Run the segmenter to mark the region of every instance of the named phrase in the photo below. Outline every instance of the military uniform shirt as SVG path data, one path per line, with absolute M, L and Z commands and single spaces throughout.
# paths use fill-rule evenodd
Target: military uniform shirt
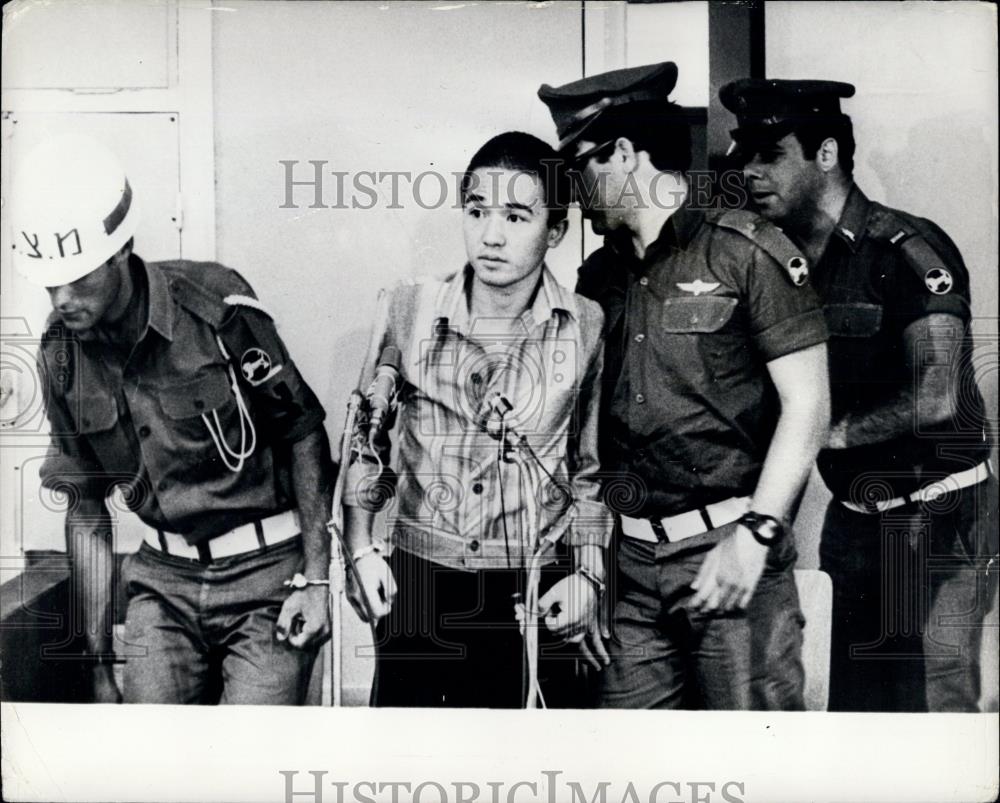
M 970 467 L 989 457 L 983 406 L 970 361 L 971 347 L 963 332 L 971 317 L 968 273 L 956 246 L 934 223 L 871 201 L 854 185 L 820 262 L 814 266 L 812 281 L 823 301 L 831 336 L 829 348 L 833 421 L 848 413 L 861 413 L 895 401 L 901 388 L 914 389 L 914 376 L 903 338 L 905 328 L 918 319 L 934 313 L 952 314 L 962 320 L 962 330 L 944 334 L 960 340 L 956 370 L 959 382 L 957 419 L 881 443 L 819 453 L 818 466 L 825 482 L 838 499 L 863 501 L 869 493 L 885 499 L 911 492 L 924 483 Z M 928 350 L 913 356 L 919 365 L 937 357 Z
M 622 514 L 664 517 L 753 491 L 777 420 L 779 403 L 765 366 L 769 361 L 827 340 L 827 333 L 818 299 L 805 280 L 803 257 L 776 228 L 746 211 L 698 212 L 685 206 L 672 215 L 640 261 L 628 242 L 618 244 L 612 239 L 586 260 L 579 273 L 578 292 L 603 304 L 607 330 L 600 455 L 604 471 L 620 474 L 616 483 L 606 483 L 606 499 Z
M 324 410 L 293 364 L 271 320 L 239 274 L 218 264 L 181 261 L 146 264 L 133 254 L 130 264 L 137 295 L 129 310 L 145 314 L 131 355 L 99 339 L 93 331 L 76 335 L 64 329 L 55 314 L 50 317 L 38 357 L 53 445 L 40 473 L 45 488 L 72 488 L 91 497 L 104 498 L 116 485 L 122 488 L 125 502 L 148 526 L 185 535 L 193 544 L 246 523 L 296 507 L 291 482 L 291 445 L 322 425 Z M 242 425 L 234 378 L 253 424 L 254 444 L 246 421 Z M 232 453 L 248 452 L 253 450 L 241 464 Z

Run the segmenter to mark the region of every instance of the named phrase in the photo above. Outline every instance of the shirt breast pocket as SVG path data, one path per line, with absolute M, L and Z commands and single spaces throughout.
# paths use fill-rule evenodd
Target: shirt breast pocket
M 667 299 L 663 304 L 661 316 L 662 330 L 669 334 L 706 334 L 720 331 L 730 321 L 737 304 L 737 299 L 728 297 L 692 297 Z
M 734 315 L 740 300 L 727 296 L 668 298 L 660 307 L 660 315 L 658 360 L 670 369 L 678 380 L 701 387 L 730 380 L 741 375 L 747 366 L 745 334 L 734 323 Z
M 116 399 L 110 390 L 105 389 L 95 390 L 71 395 L 66 399 L 71 408 L 78 435 L 86 441 L 103 466 L 113 469 L 122 466 L 122 446 L 120 438 L 119 415 Z
M 251 452 L 255 435 L 242 417 L 230 376 L 223 366 L 210 366 L 202 369 L 196 376 L 162 389 L 159 394 L 165 425 L 163 436 L 167 450 L 176 456 L 181 465 L 196 470 L 213 468 L 218 459 L 234 465 Z

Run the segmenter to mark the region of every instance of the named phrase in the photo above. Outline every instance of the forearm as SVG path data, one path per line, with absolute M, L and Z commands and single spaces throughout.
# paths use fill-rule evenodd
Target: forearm
M 598 545 L 592 544 L 581 544 L 573 547 L 573 566 L 579 568 L 583 568 L 593 573 L 600 578 L 604 579 L 605 572 L 604 549 Z
M 907 389 L 903 389 L 895 398 L 877 407 L 861 412 L 847 412 L 836 421 L 831 429 L 828 448 L 841 449 L 883 442 L 913 432 L 915 400 L 913 394 Z
M 950 314 L 934 313 L 915 321 L 904 329 L 902 354 L 906 375 L 914 377 L 911 381 L 898 383 L 891 398 L 866 410 L 849 412 L 835 420 L 828 446 L 837 449 L 885 442 L 949 420 L 958 411 L 954 367 L 959 357 L 960 335 L 966 326 L 963 320 Z
M 830 421 L 830 399 L 825 346 L 810 348 L 768 365 L 780 398 L 781 410 L 752 500 L 752 510 L 786 520 L 793 512 L 793 508 L 807 479 L 820 448 L 827 441 Z
M 113 650 L 115 558 L 114 554 L 111 521 L 103 503 L 99 503 L 99 511 L 91 516 L 69 515 L 66 520 L 66 534 L 71 566 L 72 611 L 71 616 L 75 628 L 82 628 L 88 651 L 92 655 L 111 654 Z
M 375 513 L 360 507 L 344 506 L 344 519 L 345 539 L 348 551 L 352 554 L 358 550 L 371 544 L 375 517 Z
M 812 465 L 826 437 L 827 426 L 820 416 L 790 412 L 782 414 L 774 433 L 753 497 L 751 507 L 755 512 L 770 515 L 782 520 L 788 518 L 799 495 L 808 478 Z
M 292 478 L 300 519 L 304 556 L 304 573 L 309 578 L 327 577 L 330 559 L 330 544 L 326 524 L 330 516 L 332 501 L 332 473 L 327 435 L 322 428 L 318 428 L 292 446 Z

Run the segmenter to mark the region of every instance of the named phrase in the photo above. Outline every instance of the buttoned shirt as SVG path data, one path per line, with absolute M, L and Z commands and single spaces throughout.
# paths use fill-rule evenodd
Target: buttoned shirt
M 797 271 L 804 264 L 802 256 L 774 226 L 745 211 L 703 212 L 684 206 L 673 214 L 639 260 L 629 239 L 610 238 L 580 269 L 577 291 L 601 303 L 608 325 L 600 454 L 604 470 L 619 475 L 617 493 L 608 495 L 620 512 L 634 516 L 667 517 L 731 497 L 753 493 L 779 414 L 777 394 L 767 371 L 767 362 L 826 341 L 827 334 L 818 298 Z
M 145 263 L 133 254 L 130 263 L 135 289 L 129 312 L 140 322 L 136 344 L 109 343 L 97 332 L 71 333 L 51 315 L 37 359 L 51 428 L 52 448 L 40 471 L 44 487 L 69 489 L 101 499 L 119 485 L 126 503 L 149 527 L 185 535 L 193 544 L 257 519 L 295 508 L 291 479 L 291 445 L 321 425 L 325 413 L 294 365 L 269 316 L 247 283 L 234 271 L 214 263 L 175 262 Z
M 923 484 L 984 461 L 989 453 L 984 408 L 971 361 L 971 342 L 964 331 L 971 317 L 969 275 L 957 247 L 935 223 L 870 201 L 855 184 L 819 261 L 813 268 L 813 283 L 822 299 L 831 335 L 829 347 L 832 413 L 834 422 L 847 413 L 861 415 L 884 406 L 897 406 L 901 390 L 910 395 L 915 388 L 913 362 L 925 367 L 941 357 L 928 347 L 913 356 L 905 353 L 904 329 L 916 320 L 936 312 L 958 317 L 961 327 L 937 334 L 957 347 L 953 375 L 957 414 L 953 419 L 933 426 L 914 425 L 909 433 L 869 445 L 820 452 L 817 464 L 827 485 L 839 499 L 889 498 L 911 492 Z
M 545 268 L 530 305 L 515 321 L 474 318 L 468 308 L 471 267 L 446 280 L 403 284 L 385 292 L 359 389 L 365 391 L 380 353 L 389 344 L 402 351 L 402 386 L 396 418 L 396 488 L 389 514 L 391 538 L 399 547 L 440 564 L 465 570 L 524 566 L 542 535 L 564 530 L 565 543 L 606 543 L 613 524 L 600 499 L 596 437 L 602 350 L 600 338 L 603 317 L 598 306 L 562 288 Z M 365 505 L 366 483 L 373 479 L 371 462 L 357 461 L 348 472 L 346 505 Z M 503 407 L 490 406 L 500 393 L 512 408 L 502 416 L 511 449 L 502 449 L 498 438 Z M 365 439 L 363 421 L 355 432 L 357 444 Z M 389 462 L 389 446 L 382 442 L 378 452 Z

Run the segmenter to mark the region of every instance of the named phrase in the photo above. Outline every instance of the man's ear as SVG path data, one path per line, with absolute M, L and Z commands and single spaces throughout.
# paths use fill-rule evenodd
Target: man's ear
M 621 161 L 623 168 L 625 172 L 633 172 L 638 165 L 638 160 L 634 146 L 631 140 L 626 137 L 619 137 L 615 142 L 615 148 L 613 158 Z
M 834 138 L 830 137 L 823 141 L 817 151 L 816 157 L 816 161 L 821 171 L 827 173 L 831 171 L 839 165 L 839 147 L 837 142 Z
M 555 248 L 561 243 L 568 229 L 568 219 L 564 217 L 558 223 L 549 226 L 547 236 L 547 248 Z
M 130 238 L 111 258 L 111 261 L 117 266 L 127 265 L 133 249 L 134 242 L 134 238 Z

